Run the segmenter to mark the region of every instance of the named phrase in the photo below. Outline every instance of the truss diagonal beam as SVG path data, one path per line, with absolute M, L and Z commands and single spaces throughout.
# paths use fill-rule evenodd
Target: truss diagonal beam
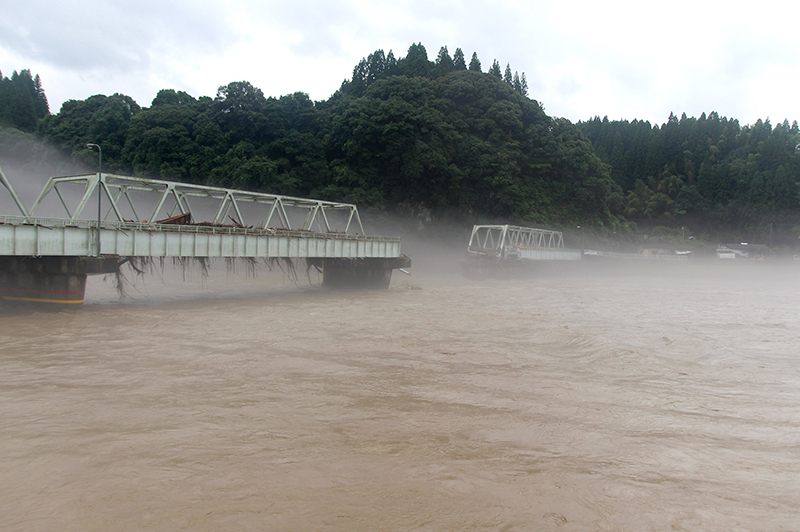
M 324 232 L 335 232 L 364 234 L 362 223 L 355 205 L 294 197 L 237 190 L 103 173 L 50 178 L 29 212 L 19 201 L 18 205 L 25 215 L 34 216 L 46 198 L 54 191 L 59 198 L 69 220 L 76 221 L 80 219 L 92 196 L 98 193 L 104 194 L 108 201 L 107 217 L 116 217 L 118 221 L 124 221 L 118 202 L 124 196 L 134 215 L 138 219 L 137 212 L 153 212 L 147 222 L 152 223 L 161 218 L 159 214 L 167 203 L 172 206 L 170 217 L 178 210 L 181 214 L 189 212 L 195 217 L 190 206 L 189 198 L 200 198 L 217 202 L 212 224 L 224 224 L 228 214 L 232 209 L 239 224 L 266 228 L 273 224 L 279 225 L 281 229 L 292 229 L 288 209 L 295 213 L 305 209 L 305 222 L 302 229 L 311 231 L 315 224 Z M 68 185 L 83 185 L 84 191 L 76 208 L 71 211 L 62 194 L 61 188 Z M 257 215 L 261 223 L 247 223 L 242 203 L 250 203 L 265 206 Z M 345 216 L 337 217 L 337 226 L 332 225 L 330 216 L 333 211 L 345 212 Z M 144 193 L 149 199 L 141 201 L 139 193 Z M 345 220 L 339 228 L 339 217 Z M 132 193 L 138 193 L 136 202 Z M 147 206 L 138 204 L 146 200 Z M 3 176 L 3 185 L 8 181 Z
M 5 174 L 0 167 L 0 182 L 8 191 L 17 207 L 20 211 L 22 215 L 26 217 L 29 215 L 27 210 L 21 201 L 15 190 Z

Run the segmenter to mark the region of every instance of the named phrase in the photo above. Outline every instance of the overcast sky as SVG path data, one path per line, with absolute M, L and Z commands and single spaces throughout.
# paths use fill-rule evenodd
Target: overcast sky
M 528 77 L 529 96 L 543 104 L 547 114 L 579 121 L 598 115 L 616 119 L 642 119 L 661 124 L 671 113 L 695 116 L 713 111 L 747 125 L 767 116 L 773 122 L 800 120 L 800 39 L 797 31 L 800 9 L 797 2 L 624 1 L 424 0 L 347 0 L 302 2 L 258 0 L 153 0 L 123 1 L 25 0 L 18 2 L 4 1 L 0 7 L 0 69 L 5 77 L 26 68 L 39 75 L 54 114 L 65 100 L 121 92 L 147 108 L 160 88 L 182 90 L 194 96 L 214 96 L 220 85 L 245 80 L 262 89 L 266 96 L 280 96 L 300 90 L 315 100 L 325 100 L 349 77 L 358 61 L 379 48 L 403 58 L 412 43 L 421 42 L 433 61 L 443 45 L 452 53 L 460 46 L 468 59 L 476 51 L 485 72 L 495 59 Z

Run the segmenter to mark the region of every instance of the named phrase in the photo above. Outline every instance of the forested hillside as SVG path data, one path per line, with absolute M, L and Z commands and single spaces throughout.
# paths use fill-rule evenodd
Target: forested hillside
M 10 127 L 27 132 L 35 132 L 38 121 L 49 115 L 49 105 L 38 75 L 32 77 L 29 70 L 22 70 L 20 73 L 14 71 L 11 77 L 5 77 L 0 71 L 0 126 Z
M 798 212 L 800 172 L 800 130 L 796 121 L 790 125 L 788 120 L 774 126 L 767 120 L 759 120 L 753 125 L 741 126 L 737 120 L 724 118 L 713 112 L 696 118 L 670 116 L 667 122 L 660 126 L 641 121 L 611 121 L 597 117 L 579 124 L 580 131 L 591 141 L 598 156 L 610 166 L 613 179 L 624 190 L 623 215 L 642 224 L 689 225 L 711 232 L 716 228 L 737 229 L 759 235 L 769 228 L 782 233 L 800 223 Z M 788 236 L 797 239 L 796 232 Z
M 495 61 L 485 73 L 475 52 L 468 61 L 460 48 L 452 56 L 444 46 L 431 61 L 423 44 L 413 44 L 403 58 L 378 50 L 356 64 L 351 77 L 327 100 L 315 102 L 302 92 L 272 98 L 245 80 L 221 86 L 215 95 L 195 97 L 172 89 L 161 90 L 147 108 L 121 94 L 66 101 L 57 114 L 50 114 L 40 80 L 26 71 L 3 79 L 0 94 L 0 157 L 46 158 L 41 148 L 31 147 L 30 138 L 54 147 L 71 161 L 93 169 L 97 155 L 84 148 L 87 142 L 102 144 L 104 168 L 112 172 L 359 203 L 365 207 L 424 216 L 575 227 L 576 223 L 619 232 L 656 226 L 693 227 L 695 231 L 745 230 L 760 231 L 769 224 L 800 225 L 798 202 L 800 163 L 798 126 L 785 122 L 773 127 L 767 120 L 746 126 L 713 113 L 696 118 L 671 118 L 663 125 L 595 118 L 578 124 L 547 115 L 537 100 L 529 98 L 526 77 Z
M 90 166 L 96 156 L 84 148 L 87 141 L 103 146 L 104 166 L 108 171 L 288 194 L 356 202 L 364 206 L 436 217 L 484 217 L 499 221 L 525 221 L 555 224 L 579 221 L 616 225 L 620 191 L 577 127 L 566 120 L 548 117 L 537 102 L 528 98 L 526 77 L 494 61 L 488 72 L 484 73 L 476 53 L 468 63 L 460 48 L 452 56 L 444 46 L 432 62 L 424 46 L 415 43 L 401 59 L 378 50 L 356 65 L 352 76 L 326 101 L 312 102 L 304 92 L 269 98 L 246 80 L 222 86 L 212 99 L 164 89 L 146 108 L 122 94 L 92 96 L 86 100 L 65 102 L 57 114 L 47 114 L 38 121 L 37 137 Z

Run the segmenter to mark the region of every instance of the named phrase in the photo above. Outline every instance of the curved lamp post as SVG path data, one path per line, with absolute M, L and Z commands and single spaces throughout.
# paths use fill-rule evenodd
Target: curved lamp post
M 89 143 L 85 145 L 89 149 L 97 148 L 99 155 L 98 178 L 98 206 L 97 229 L 97 251 L 96 255 L 100 257 L 100 242 L 101 220 L 102 216 L 101 211 L 102 187 L 102 148 L 97 144 Z

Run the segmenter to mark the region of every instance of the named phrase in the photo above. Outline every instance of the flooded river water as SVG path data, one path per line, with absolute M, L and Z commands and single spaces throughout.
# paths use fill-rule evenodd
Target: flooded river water
M 85 308 L 57 313 L 0 312 L 0 529 L 7 531 L 401 531 L 800 530 L 800 268 L 795 264 L 712 264 L 539 275 L 523 279 L 472 281 L 419 267 L 410 278 L 396 273 L 390 291 L 332 293 L 272 274 L 249 278 L 218 271 L 206 280 L 139 280 L 124 301 L 118 303 L 112 281 L 91 278 Z

